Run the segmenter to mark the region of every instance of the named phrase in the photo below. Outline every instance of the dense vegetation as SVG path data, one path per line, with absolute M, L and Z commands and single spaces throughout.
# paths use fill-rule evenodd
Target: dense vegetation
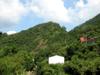
M 60 27 L 60 25 L 56 23 L 51 22 L 40 24 L 34 27 L 16 34 L 12 35 L 9 36 L 0 32 L 0 75 L 25 75 L 25 72 L 28 71 L 36 71 L 37 73 L 37 75 L 99 75 L 100 71 L 100 15 L 97 15 L 96 17 L 77 27 L 71 31 L 69 32 L 66 31 L 65 27 Z M 60 55 L 65 57 L 65 63 L 61 65 L 62 64 L 53 65 L 49 65 L 48 62 L 48 57 L 52 56 L 55 55 Z M 95 38 L 95 40 L 93 41 L 81 43 L 80 40 L 80 38 L 81 36 L 91 38 Z

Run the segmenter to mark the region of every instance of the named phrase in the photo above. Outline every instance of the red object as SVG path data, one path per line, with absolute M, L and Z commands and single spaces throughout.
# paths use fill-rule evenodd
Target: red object
M 83 42 L 87 42 L 89 40 L 85 37 L 80 37 L 80 40 L 83 44 Z
M 81 43 L 86 42 L 95 41 L 95 38 L 91 38 L 81 37 L 80 38 Z

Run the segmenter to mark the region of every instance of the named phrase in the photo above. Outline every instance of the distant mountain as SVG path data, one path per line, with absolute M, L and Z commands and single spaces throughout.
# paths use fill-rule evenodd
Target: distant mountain
M 6 34 L 2 36 L 2 32 L 0 35 L 0 75 L 21 75 L 21 74 L 25 75 L 26 71 L 33 71 L 37 72 L 37 75 L 91 75 L 96 74 L 94 75 L 99 75 L 100 71 L 100 15 L 97 15 L 97 16 L 81 25 L 75 28 L 69 32 L 66 31 L 65 27 L 61 27 L 58 23 L 50 22 L 37 25 L 27 30 L 24 30 L 19 33 L 13 35 L 7 36 Z M 65 57 L 65 64 L 61 65 L 57 64 L 58 65 L 49 65 L 48 62 L 48 58 L 54 55 L 60 55 Z M 80 37 L 95 38 L 95 40 L 91 42 L 83 42 L 85 43 L 80 42 Z

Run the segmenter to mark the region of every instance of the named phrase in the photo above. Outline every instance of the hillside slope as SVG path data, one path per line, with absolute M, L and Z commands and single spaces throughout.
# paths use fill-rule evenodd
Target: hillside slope
M 91 19 L 88 21 L 77 27 L 70 31 L 70 33 L 75 34 L 77 35 L 75 36 L 79 36 L 78 37 L 83 35 L 84 36 L 91 37 L 100 36 L 100 14 L 98 15 L 92 19 Z
M 65 28 L 59 26 L 59 24 L 51 22 L 46 23 L 40 24 L 34 27 L 27 30 L 25 30 L 21 32 L 14 35 L 7 36 L 2 38 L 0 41 L 0 62 L 1 60 L 0 65 L 1 63 L 0 67 L 0 71 L 4 70 L 5 72 L 1 74 L 4 75 L 4 74 L 6 75 L 8 74 L 11 75 L 8 73 L 12 71 L 9 71 L 17 68 L 15 67 L 18 67 L 13 65 L 18 65 L 19 63 L 19 67 L 18 69 L 20 72 L 20 67 L 22 67 L 21 70 L 30 70 L 33 66 L 31 65 L 35 65 L 34 64 L 32 60 L 33 58 L 35 59 L 39 57 L 42 57 L 38 60 L 39 62 L 42 58 L 46 57 L 46 58 L 52 55 L 58 54 L 63 55 L 64 55 L 64 54 L 63 50 L 61 54 L 61 50 L 65 49 L 65 48 L 68 38 L 67 34 L 68 34 L 65 29 Z M 2 62 L 4 62 L 6 63 L 3 63 L 4 65 L 5 66 L 8 67 L 8 63 L 11 67 L 8 71 L 4 68 L 4 69 L 1 67 L 2 65 L 3 67 Z M 16 70 L 15 69 L 15 72 L 16 74 Z M 19 61 L 16 61 L 17 60 Z
M 0 75 L 19 75 L 23 74 L 27 71 L 34 71 L 34 69 L 37 73 L 37 75 L 98 75 L 100 72 L 100 15 L 97 15 L 96 17 L 77 27 L 69 32 L 67 32 L 65 28 L 60 26 L 59 24 L 52 22 L 51 22 L 40 24 L 31 28 L 27 30 L 22 31 L 19 33 L 13 35 L 7 36 L 7 35 L 0 37 Z M 60 55 L 65 57 L 65 64 L 61 65 L 57 64 L 58 65 L 49 65 L 48 62 L 48 58 L 54 55 Z M 85 42 L 84 43 L 80 42 L 80 37 L 95 38 L 95 41 Z M 34 62 L 33 60 L 34 58 Z
M 99 75 L 100 71 L 100 63 L 99 65 L 100 61 L 99 63 L 100 57 L 100 14 L 98 15 L 92 19 L 91 19 L 83 24 L 75 28 L 69 32 L 69 35 L 73 36 L 73 39 L 72 40 L 76 42 L 72 44 L 72 48 L 74 46 L 75 53 L 71 58 L 71 62 L 69 63 L 73 63 L 73 66 L 71 65 L 73 67 L 79 71 L 81 75 L 83 71 L 83 74 L 86 75 Z M 87 41 L 86 42 L 82 42 L 81 44 L 80 39 L 82 37 L 87 38 Z M 92 41 L 89 39 L 93 39 Z

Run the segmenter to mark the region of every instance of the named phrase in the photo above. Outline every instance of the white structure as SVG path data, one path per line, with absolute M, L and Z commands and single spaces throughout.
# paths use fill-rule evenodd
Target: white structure
M 48 63 L 51 64 L 64 64 L 64 57 L 58 55 L 54 55 L 56 56 L 49 57 Z

